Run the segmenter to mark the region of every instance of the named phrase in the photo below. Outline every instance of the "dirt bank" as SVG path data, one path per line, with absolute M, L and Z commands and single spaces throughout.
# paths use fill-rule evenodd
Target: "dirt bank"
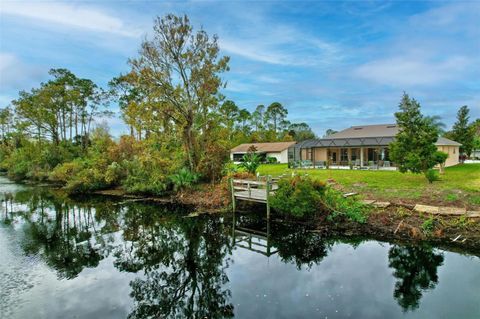
M 432 215 L 415 211 L 408 205 L 395 204 L 383 209 L 375 207 L 370 214 L 366 223 L 358 223 L 342 218 L 328 221 L 327 214 L 320 214 L 311 220 L 295 220 L 291 218 L 284 219 L 278 216 L 274 217 L 277 222 L 300 223 L 307 224 L 312 231 L 331 236 L 365 236 L 386 241 L 419 242 L 425 241 L 451 250 L 457 248 L 480 256 L 480 218 L 466 218 L 462 216 L 446 216 Z M 188 191 L 180 192 L 163 197 L 158 197 L 135 195 L 129 195 L 119 189 L 94 192 L 99 195 L 121 197 L 131 201 L 142 201 L 188 205 L 197 213 L 224 213 L 230 211 L 228 190 L 215 185 L 204 185 L 203 187 Z M 264 205 L 242 203 L 239 208 L 245 212 L 260 212 L 265 210 Z

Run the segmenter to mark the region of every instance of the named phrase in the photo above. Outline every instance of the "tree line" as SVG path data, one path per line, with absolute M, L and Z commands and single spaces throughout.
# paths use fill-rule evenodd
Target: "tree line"
M 229 57 L 220 53 L 217 36 L 210 36 L 202 29 L 194 30 L 187 16 L 166 15 L 155 19 L 152 36 L 142 42 L 138 55 L 128 60 L 129 70 L 112 79 L 104 89 L 88 79 L 80 78 L 67 69 L 51 69 L 49 80 L 28 91 L 21 91 L 11 105 L 0 110 L 0 126 L 2 141 L 0 149 L 0 167 L 16 179 L 52 180 L 69 186 L 77 191 L 122 185 L 133 191 L 160 193 L 173 187 L 172 182 L 185 185 L 201 176 L 206 181 L 219 180 L 230 149 L 239 143 L 252 142 L 298 140 L 315 137 L 307 123 L 292 123 L 287 119 L 288 111 L 280 102 L 274 102 L 267 106 L 260 105 L 252 112 L 238 106 L 221 93 L 226 84 L 221 75 L 229 70 Z M 130 134 L 115 141 L 101 125 L 95 125 L 95 121 L 113 115 L 111 105 L 118 103 L 121 117 L 129 128 Z

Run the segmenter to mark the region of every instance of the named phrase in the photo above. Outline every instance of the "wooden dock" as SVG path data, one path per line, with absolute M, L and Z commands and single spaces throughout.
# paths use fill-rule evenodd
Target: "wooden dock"
M 272 181 L 271 177 L 267 176 L 266 181 L 235 179 L 230 179 L 230 186 L 232 197 L 232 201 L 233 213 L 236 209 L 236 201 L 241 200 L 253 202 L 265 203 L 267 207 L 267 218 L 271 217 L 270 216 L 270 206 L 269 199 L 273 194 L 278 187 L 277 182 Z

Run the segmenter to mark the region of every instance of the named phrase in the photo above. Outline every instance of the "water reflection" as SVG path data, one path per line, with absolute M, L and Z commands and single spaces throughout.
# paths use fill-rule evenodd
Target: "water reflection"
M 395 285 L 394 296 L 398 303 L 405 311 L 417 309 L 419 306 L 423 291 L 430 289 L 434 289 L 438 282 L 438 267 L 442 265 L 444 260 L 443 254 L 435 252 L 434 249 L 428 246 L 396 246 L 391 247 L 388 254 L 389 266 L 394 269 L 393 274 L 397 280 Z
M 146 212 L 145 210 L 129 209 L 125 216 L 124 238 L 126 242 L 116 252 L 116 265 L 120 270 L 135 272 L 143 270 L 145 275 L 130 282 L 131 294 L 135 304 L 128 318 L 175 318 L 179 317 L 196 318 L 220 318 L 233 317 L 233 306 L 229 301 L 232 293 L 225 288 L 228 278 L 225 271 L 231 261 L 228 257 L 231 249 L 227 232 L 223 228 L 223 224 L 219 219 L 203 218 L 187 218 L 174 214 L 167 215 L 156 206 Z
M 23 250 L 28 255 L 40 256 L 48 266 L 55 270 L 58 278 L 70 280 L 80 275 L 85 268 L 96 268 L 103 259 L 113 263 L 114 268 L 124 274 L 133 274 L 129 277 L 130 307 L 129 318 L 225 318 L 234 317 L 235 310 L 234 303 L 235 288 L 231 285 L 229 276 L 235 254 L 234 248 L 260 254 L 261 258 L 272 258 L 285 265 L 291 265 L 289 272 L 293 277 L 300 272 L 321 267 L 339 241 L 323 237 L 303 226 L 295 226 L 282 223 L 268 223 L 256 214 L 230 217 L 203 216 L 190 218 L 179 208 L 143 204 L 136 202 L 118 202 L 101 198 L 78 199 L 73 200 L 53 192 L 35 188 L 5 195 L 1 206 L 3 223 L 19 231 Z M 396 281 L 393 296 L 397 303 L 406 311 L 418 309 L 424 291 L 435 289 L 438 283 L 438 270 L 444 261 L 444 255 L 427 246 L 408 246 L 394 245 L 389 248 L 383 267 L 388 264 Z M 342 239 L 341 243 L 356 248 L 362 240 L 346 241 Z
M 109 235 L 116 226 L 108 224 L 114 220 L 113 218 L 102 220 L 102 212 L 109 211 L 108 216 L 116 216 L 119 212 L 105 202 L 89 202 L 83 204 L 41 189 L 36 189 L 27 191 L 20 191 L 13 195 L 9 194 L 4 197 L 4 213 L 9 223 L 21 223 L 23 231 L 22 246 L 27 255 L 40 255 L 49 266 L 56 270 L 59 278 L 73 279 L 86 267 L 96 267 L 101 259 L 110 253 L 101 248 L 108 247 L 107 243 Z

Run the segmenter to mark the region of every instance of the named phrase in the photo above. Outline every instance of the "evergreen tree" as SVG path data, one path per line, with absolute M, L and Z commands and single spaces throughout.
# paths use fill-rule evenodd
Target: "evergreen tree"
M 391 153 L 390 155 L 393 161 L 397 163 L 400 171 L 405 172 L 422 173 L 426 174 L 431 168 L 445 160 L 445 154 L 438 151 L 435 143 L 439 136 L 438 128 L 432 124 L 432 121 L 422 115 L 420 109 L 420 105 L 415 99 L 411 99 L 405 92 L 399 106 L 400 112 L 394 113 L 400 130 L 395 139 L 390 145 Z
M 472 152 L 474 144 L 475 136 L 475 131 L 473 125 L 469 125 L 469 110 L 468 106 L 464 105 L 459 110 L 457 114 L 457 120 L 453 126 L 452 131 L 450 135 L 454 141 L 462 144 L 460 147 L 460 152 L 470 156 Z
M 280 124 L 285 120 L 288 113 L 288 110 L 278 102 L 273 102 L 267 109 L 265 113 L 265 116 L 271 124 L 271 127 L 275 134 L 278 133 L 278 129 L 280 128 Z

